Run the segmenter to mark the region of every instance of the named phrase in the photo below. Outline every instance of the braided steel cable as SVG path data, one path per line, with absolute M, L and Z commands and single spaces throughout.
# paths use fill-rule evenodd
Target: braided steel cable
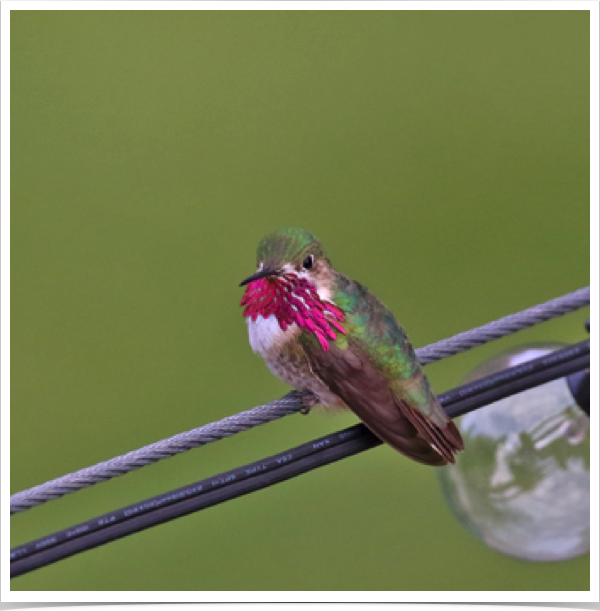
M 143 467 L 203 445 L 229 437 L 238 433 L 311 407 L 316 403 L 316 398 L 310 393 L 292 391 L 279 399 L 251 409 L 173 436 L 94 465 L 49 481 L 26 490 L 11 495 L 10 504 L 11 515 L 31 508 L 101 482 L 107 481 Z
M 417 356 L 423 365 L 449 357 L 511 334 L 524 329 L 560 316 L 589 305 L 590 301 L 590 286 L 578 290 L 538 305 L 475 328 L 417 350 Z
M 317 398 L 309 392 L 293 391 L 279 399 L 157 442 L 114 458 L 49 481 L 12 495 L 10 501 L 11 515 L 18 513 L 52 500 L 138 469 L 142 467 L 266 423 L 306 409 L 318 403 Z M 557 298 L 422 348 L 416 351 L 420 363 L 427 364 L 463 352 L 475 347 L 584 307 L 590 303 L 590 288 L 586 287 Z

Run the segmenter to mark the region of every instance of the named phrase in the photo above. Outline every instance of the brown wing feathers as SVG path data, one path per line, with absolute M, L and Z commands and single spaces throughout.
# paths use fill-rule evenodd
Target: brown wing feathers
M 451 421 L 442 429 L 430 421 L 423 415 L 396 398 L 383 374 L 373 366 L 368 357 L 361 358 L 350 349 L 342 350 L 331 344 L 331 350 L 325 351 L 305 345 L 305 350 L 310 352 L 310 361 L 313 372 L 362 420 L 365 425 L 383 441 L 402 453 L 419 462 L 430 465 L 441 465 L 454 461 L 453 452 L 462 448 L 461 436 Z
M 409 419 L 421 436 L 431 444 L 447 462 L 455 463 L 453 454 L 458 451 L 464 448 L 460 434 L 452 421 L 449 421 L 446 426 L 442 429 L 430 421 L 422 414 L 401 401 L 401 411 Z

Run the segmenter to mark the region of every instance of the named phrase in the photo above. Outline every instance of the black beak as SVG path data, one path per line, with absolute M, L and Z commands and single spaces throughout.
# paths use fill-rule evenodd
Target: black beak
M 253 281 L 261 278 L 278 274 L 279 272 L 278 270 L 271 268 L 265 268 L 259 271 L 242 281 L 239 286 L 243 286 Z

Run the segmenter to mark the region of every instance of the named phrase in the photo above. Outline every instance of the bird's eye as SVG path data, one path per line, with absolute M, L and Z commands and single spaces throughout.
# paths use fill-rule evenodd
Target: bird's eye
M 303 263 L 303 267 L 308 270 L 312 268 L 313 267 L 314 257 L 313 255 L 309 255 L 304 259 Z

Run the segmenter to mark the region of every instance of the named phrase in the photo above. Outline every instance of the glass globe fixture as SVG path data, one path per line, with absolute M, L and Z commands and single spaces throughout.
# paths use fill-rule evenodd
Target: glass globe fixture
M 442 490 L 456 517 L 468 530 L 490 547 L 505 554 L 526 560 L 542 562 L 564 560 L 588 553 L 590 544 L 590 470 L 589 418 L 576 403 L 566 378 L 561 378 L 498 401 L 463 416 L 457 423 L 465 443 L 465 451 L 458 454 L 456 463 L 438 470 Z M 469 382 L 563 348 L 565 344 L 529 344 L 507 352 L 486 362 L 474 370 L 465 381 Z

